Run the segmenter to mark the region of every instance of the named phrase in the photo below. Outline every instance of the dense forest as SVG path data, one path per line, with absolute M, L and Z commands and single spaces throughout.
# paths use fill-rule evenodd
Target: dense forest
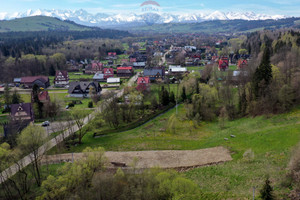
M 219 72 L 216 65 L 207 65 L 201 74 L 191 74 L 185 78 L 181 85 L 181 90 L 184 95 L 181 99 L 186 101 L 187 118 L 199 121 L 212 121 L 218 119 L 227 119 L 231 120 L 246 116 L 253 116 L 284 113 L 300 103 L 300 55 L 300 33 L 293 31 L 262 31 L 247 35 L 241 43 L 240 48 L 251 53 L 251 58 L 247 67 L 242 69 L 239 75 L 234 78 L 231 69 L 227 72 Z M 226 52 L 233 50 L 233 46 L 228 46 L 221 51 Z
M 92 31 L 56 31 L 50 32 L 28 32 L 0 33 L 0 79 L 9 83 L 15 76 L 40 75 L 53 75 L 53 71 L 64 68 L 66 64 L 66 60 L 73 59 L 78 61 L 86 58 L 93 59 L 99 55 L 104 56 L 108 50 L 114 50 L 120 52 L 124 49 L 118 44 L 109 39 L 115 39 L 131 36 L 128 32 L 109 30 L 96 29 Z M 73 42 L 76 40 L 83 40 L 80 42 Z M 88 46 L 84 43 L 88 43 L 92 46 Z
M 199 23 L 176 23 L 160 24 L 156 24 L 152 26 L 134 27 L 121 27 L 125 30 L 134 31 L 138 33 L 150 34 L 157 33 L 170 33 L 170 31 L 173 33 L 198 33 L 198 32 L 211 34 L 222 33 L 229 33 L 227 34 L 236 33 L 244 33 L 251 32 L 259 30 L 277 30 L 283 28 L 289 28 L 287 29 L 295 28 L 295 29 L 300 27 L 299 22 L 300 18 L 285 18 L 287 19 L 271 20 L 272 19 L 266 20 L 239 20 L 241 19 L 235 20 L 218 20 L 206 21 Z

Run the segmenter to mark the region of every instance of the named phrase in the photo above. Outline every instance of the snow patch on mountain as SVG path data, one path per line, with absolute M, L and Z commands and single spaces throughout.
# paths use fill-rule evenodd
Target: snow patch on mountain
M 37 10 L 28 10 L 22 13 L 14 12 L 16 13 L 0 13 L 0 20 L 8 20 L 25 17 L 43 15 L 41 16 L 55 17 L 64 20 L 68 20 L 73 21 L 79 24 L 97 26 L 104 26 L 122 25 L 138 23 L 143 23 L 143 16 L 134 13 L 122 14 L 110 14 L 102 13 L 92 14 L 82 9 L 73 11 L 71 10 L 43 10 L 39 9 Z M 178 14 L 162 13 L 158 19 L 157 23 L 195 23 L 204 21 L 215 20 L 233 20 L 237 19 L 248 20 L 263 20 L 272 19 L 276 20 L 280 19 L 287 18 L 287 16 L 279 15 L 275 15 L 257 14 L 253 12 L 247 12 L 243 13 L 237 12 L 229 12 L 225 13 L 220 11 L 216 11 L 211 13 L 202 13 L 199 11 L 198 13 L 182 14 Z

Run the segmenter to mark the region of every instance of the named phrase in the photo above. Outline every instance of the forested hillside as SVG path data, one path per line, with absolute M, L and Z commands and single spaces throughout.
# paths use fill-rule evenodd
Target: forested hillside
M 265 29 L 272 30 L 283 28 L 300 28 L 300 18 L 286 18 L 288 19 L 272 20 L 255 20 L 251 21 L 241 20 L 223 20 L 207 21 L 199 23 L 178 23 L 160 24 L 156 24 L 152 26 L 132 27 L 124 27 L 121 29 L 137 32 L 146 33 L 150 32 L 163 33 L 187 33 L 185 32 L 195 33 L 199 32 L 204 33 L 237 33 L 252 32 Z
M 37 31 L 83 31 L 92 30 L 93 28 L 76 24 L 76 23 L 69 21 L 63 21 L 57 18 L 48 17 L 44 16 L 34 16 L 32 17 L 28 17 L 22 18 L 6 21 L 7 20 L 0 21 L 0 32 L 16 32 Z

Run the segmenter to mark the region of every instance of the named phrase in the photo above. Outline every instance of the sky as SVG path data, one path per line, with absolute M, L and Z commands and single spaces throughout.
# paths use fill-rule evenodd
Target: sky
M 161 6 L 162 12 L 171 13 L 189 13 L 210 12 L 218 10 L 224 12 L 246 12 L 251 11 L 259 14 L 282 15 L 300 17 L 300 0 L 248 0 L 244 1 L 240 0 L 162 0 L 156 0 Z M 144 0 L 91 0 L 0 0 L 0 13 L 7 12 L 5 13 L 24 12 L 30 9 L 34 10 L 41 9 L 45 9 L 49 10 L 53 9 L 68 10 L 76 10 L 83 9 L 93 14 L 100 13 L 118 13 L 135 12 L 140 10 L 140 6 Z

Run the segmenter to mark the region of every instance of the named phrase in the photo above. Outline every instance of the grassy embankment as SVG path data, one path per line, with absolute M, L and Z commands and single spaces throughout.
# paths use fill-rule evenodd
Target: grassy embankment
M 79 152 L 88 146 L 94 147 L 101 146 L 108 150 L 118 151 L 143 150 L 189 150 L 221 146 L 227 147 L 232 153 L 233 161 L 225 164 L 195 169 L 185 173 L 187 177 L 195 180 L 203 191 L 224 195 L 236 198 L 250 198 L 252 193 L 252 186 L 261 188 L 266 175 L 270 175 L 275 192 L 278 196 L 283 197 L 288 189 L 283 186 L 292 149 L 300 141 L 300 110 L 297 109 L 290 113 L 269 117 L 244 118 L 233 121 L 227 122 L 225 130 L 220 128 L 218 122 L 202 123 L 198 125 L 191 121 L 185 119 L 185 107 L 181 105 L 178 110 L 178 119 L 175 124 L 176 128 L 176 132 L 169 131 L 168 122 L 171 116 L 176 113 L 176 109 L 173 109 L 161 116 L 135 129 L 120 133 L 114 133 L 98 138 L 94 138 L 87 134 L 83 139 L 83 144 L 72 149 L 73 152 Z M 254 159 L 247 160 L 242 156 L 250 148 L 254 153 Z M 230 137 L 229 142 L 223 139 Z M 230 138 L 231 135 L 235 135 L 236 138 Z

